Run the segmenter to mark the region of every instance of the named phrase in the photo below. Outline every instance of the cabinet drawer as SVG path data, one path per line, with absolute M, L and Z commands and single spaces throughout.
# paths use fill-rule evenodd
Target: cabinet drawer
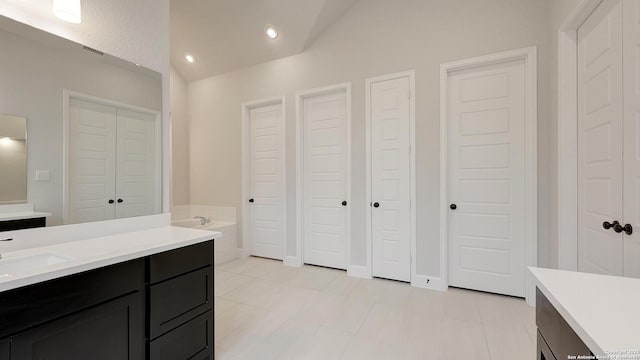
M 539 331 L 557 359 L 566 359 L 570 356 L 584 355 L 592 355 L 589 349 L 539 289 L 536 290 L 536 323 Z
M 537 355 L 536 359 L 539 360 L 557 360 L 549 348 L 539 331 L 537 333 Z
M 213 311 L 211 310 L 192 320 L 182 325 L 170 332 L 154 340 L 150 344 L 150 360 L 181 360 L 194 359 L 198 360 L 213 359 Z
M 213 305 L 213 267 L 209 266 L 208 267 L 183 275 L 149 287 L 150 305 L 150 338 L 155 338 L 206 311 L 212 309 Z
M 213 241 L 206 242 L 154 255 L 149 257 L 149 282 L 152 284 L 183 274 L 187 273 L 206 266 L 213 265 Z

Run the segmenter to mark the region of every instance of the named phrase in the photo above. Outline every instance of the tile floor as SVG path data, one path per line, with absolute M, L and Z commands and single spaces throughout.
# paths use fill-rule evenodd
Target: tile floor
M 284 267 L 281 262 L 257 258 L 250 258 L 221 265 L 215 269 L 215 337 L 216 359 L 425 359 L 430 360 L 485 359 L 500 360 L 535 359 L 535 338 L 534 309 L 519 299 L 456 289 L 440 292 L 415 288 L 403 283 L 379 279 L 369 280 L 347 277 L 346 272 L 311 266 L 300 268 Z

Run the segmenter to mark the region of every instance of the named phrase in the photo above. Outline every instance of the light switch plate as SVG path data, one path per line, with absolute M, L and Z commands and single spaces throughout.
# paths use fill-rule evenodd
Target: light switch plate
M 49 181 L 50 179 L 50 172 L 47 170 L 37 170 L 36 173 L 36 181 Z

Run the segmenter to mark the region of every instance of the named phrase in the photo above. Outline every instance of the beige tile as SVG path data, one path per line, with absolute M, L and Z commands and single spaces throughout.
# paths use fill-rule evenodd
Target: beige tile
M 361 279 L 356 278 L 348 276 L 345 274 L 341 274 L 331 282 L 322 291 L 332 294 L 343 296 L 347 296 L 351 294 L 351 293 L 361 280 Z
M 488 360 L 490 359 L 484 329 L 481 324 L 474 322 L 463 321 L 451 318 L 445 318 L 443 328 L 444 338 L 442 355 L 444 359 Z
M 489 350 L 492 360 L 511 360 L 515 359 L 532 360 L 536 360 L 536 349 L 535 344 L 531 339 L 525 330 L 511 330 L 489 326 L 485 326 L 485 331 Z
M 314 266 L 306 265 L 299 269 L 298 274 L 285 283 L 291 286 L 298 287 L 321 291 L 328 287 L 330 283 L 340 276 L 341 271 Z
M 305 349 L 301 349 L 297 359 L 311 360 L 314 359 L 320 360 L 335 359 L 339 359 L 353 336 L 351 333 L 344 331 L 337 330 L 324 327 L 320 327 L 316 333 L 312 336 Z
M 481 321 L 479 313 L 477 308 L 476 293 L 471 291 L 456 289 L 449 289 L 445 294 L 444 304 L 445 316 L 449 318 L 480 323 Z
M 227 272 L 220 272 L 214 276 L 214 292 L 216 296 L 220 296 L 225 294 L 255 280 L 250 277 Z
M 216 358 L 225 359 L 391 359 L 395 360 L 410 359 L 446 360 L 467 359 L 529 359 L 535 355 L 535 311 L 522 300 L 458 289 L 443 292 L 414 288 L 406 284 L 381 279 L 367 280 L 347 277 L 343 271 L 310 266 L 301 268 L 285 267 L 281 262 L 264 259 L 250 258 L 225 264 L 215 269 L 215 344 Z
M 355 334 L 364 322 L 371 309 L 372 305 L 371 303 L 354 300 L 344 300 L 332 307 L 330 312 L 329 312 L 320 323 L 326 327 Z

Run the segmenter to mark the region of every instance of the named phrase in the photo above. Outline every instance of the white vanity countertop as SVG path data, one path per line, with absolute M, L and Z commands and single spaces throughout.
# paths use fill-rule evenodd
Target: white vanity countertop
M 640 358 L 640 279 L 628 278 L 558 270 L 530 267 L 529 269 L 534 276 L 538 287 L 581 339 L 594 354 L 599 356 L 612 355 L 618 355 L 620 359 L 635 359 Z
M 51 213 L 34 211 L 20 211 L 16 212 L 0 212 L 0 221 L 4 221 L 19 220 L 36 218 L 49 217 L 52 215 Z
M 217 232 L 186 228 L 164 226 L 150 229 L 94 238 L 20 250 L 3 253 L 0 246 L 0 292 L 46 281 L 150 255 L 199 243 L 220 237 L 221 233 Z M 66 258 L 66 261 L 51 265 L 29 266 L 25 269 L 8 272 L 5 267 L 11 263 L 19 262 L 21 258 L 28 258 L 37 255 L 51 255 L 55 257 Z

